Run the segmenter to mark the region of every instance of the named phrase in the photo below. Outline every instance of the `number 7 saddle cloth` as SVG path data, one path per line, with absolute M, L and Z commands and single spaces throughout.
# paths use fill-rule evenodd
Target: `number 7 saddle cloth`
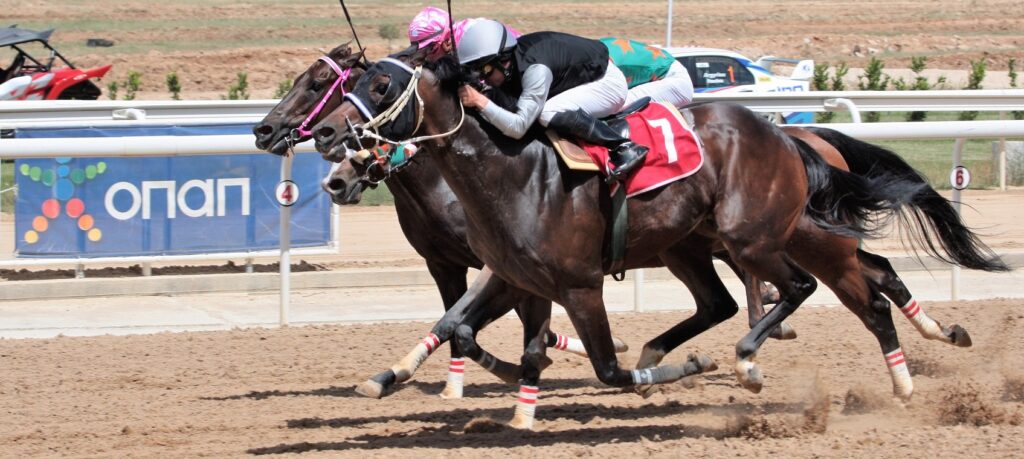
M 628 124 L 630 140 L 650 148 L 643 164 L 626 179 L 626 193 L 628 198 L 658 188 L 696 173 L 703 164 L 704 156 L 703 149 L 692 128 L 676 108 L 668 104 L 653 102 L 642 109 L 626 116 L 624 120 Z M 577 144 L 559 137 L 549 129 L 547 135 L 569 169 L 597 171 L 607 176 L 610 168 L 607 148 L 584 143 Z M 615 192 L 615 184 L 610 191 Z

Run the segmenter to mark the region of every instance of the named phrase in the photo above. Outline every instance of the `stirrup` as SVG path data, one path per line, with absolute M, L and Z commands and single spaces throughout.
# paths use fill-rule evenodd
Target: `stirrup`
M 631 148 L 636 148 L 636 156 L 620 165 L 616 165 L 615 169 L 611 169 L 605 181 L 609 185 L 617 181 L 621 181 L 624 182 L 634 171 L 637 167 L 641 166 L 649 150 L 645 146 L 635 145 Z

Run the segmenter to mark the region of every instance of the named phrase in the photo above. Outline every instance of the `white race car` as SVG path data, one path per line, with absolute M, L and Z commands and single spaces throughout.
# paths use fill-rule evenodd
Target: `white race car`
M 695 93 L 720 93 L 727 94 L 749 92 L 786 92 L 809 91 L 814 69 L 814 61 L 776 58 L 771 56 L 766 56 L 754 61 L 732 51 L 710 48 L 685 47 L 665 48 L 673 56 L 687 69 L 694 84 Z M 786 123 L 813 123 L 813 113 L 807 112 L 783 113 Z M 793 71 L 788 77 L 771 73 L 771 66 L 776 62 L 795 65 Z

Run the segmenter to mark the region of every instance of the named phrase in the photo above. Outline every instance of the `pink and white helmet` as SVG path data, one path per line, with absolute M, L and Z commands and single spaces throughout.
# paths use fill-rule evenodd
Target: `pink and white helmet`
M 435 7 L 426 7 L 416 15 L 410 23 L 408 29 L 408 35 L 410 43 L 415 44 L 421 49 L 428 46 L 434 45 L 439 48 L 444 41 L 448 40 L 449 30 L 449 16 L 447 12 Z
M 450 23 L 448 13 L 442 9 L 430 6 L 425 8 L 418 13 L 409 24 L 408 31 L 409 41 L 420 49 L 430 46 L 431 50 L 428 59 L 435 59 L 444 54 L 451 52 L 450 31 L 449 27 Z M 470 24 L 483 18 L 462 19 L 454 24 L 454 36 L 456 44 L 460 41 L 464 32 Z M 517 38 L 522 34 L 511 27 L 505 26 L 512 37 Z

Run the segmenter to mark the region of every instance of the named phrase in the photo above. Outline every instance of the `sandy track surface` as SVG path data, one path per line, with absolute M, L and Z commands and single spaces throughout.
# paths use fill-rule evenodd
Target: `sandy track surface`
M 259 454 L 313 453 L 312 457 L 504 457 L 579 456 L 618 457 L 638 455 L 661 457 L 739 456 L 952 457 L 1013 457 L 1024 447 L 1022 420 L 1024 345 L 1024 300 L 992 300 L 975 302 L 926 304 L 931 315 L 946 323 L 959 322 L 973 334 L 974 348 L 961 349 L 922 339 L 902 317 L 895 317 L 916 385 L 915 397 L 906 408 L 891 402 L 889 378 L 876 342 L 855 317 L 841 308 L 804 308 L 790 321 L 801 336 L 794 342 L 768 342 L 758 358 L 767 377 L 765 390 L 756 396 L 740 388 L 731 372 L 733 345 L 745 330 L 745 320 L 734 318 L 669 355 L 666 362 L 683 360 L 687 352 L 699 349 L 715 358 L 724 369 L 664 387 L 648 400 L 598 384 L 587 360 L 552 351 L 554 363 L 544 374 L 535 432 L 510 431 L 496 425 L 510 418 L 516 390 L 468 363 L 466 398 L 452 401 L 438 399 L 447 363 L 445 346 L 426 363 L 414 380 L 380 401 L 356 396 L 353 386 L 400 358 L 430 327 L 422 323 L 294 328 L 133 336 L 0 341 L 0 442 L 5 456 L 172 457 L 237 457 Z M 624 367 L 634 362 L 644 341 L 687 316 L 686 312 L 611 315 L 612 330 L 634 347 L 621 358 Z M 517 323 L 504 318 L 481 333 L 481 344 L 507 359 L 517 357 L 521 332 Z M 565 317 L 555 317 L 553 327 L 567 332 L 570 328 Z

